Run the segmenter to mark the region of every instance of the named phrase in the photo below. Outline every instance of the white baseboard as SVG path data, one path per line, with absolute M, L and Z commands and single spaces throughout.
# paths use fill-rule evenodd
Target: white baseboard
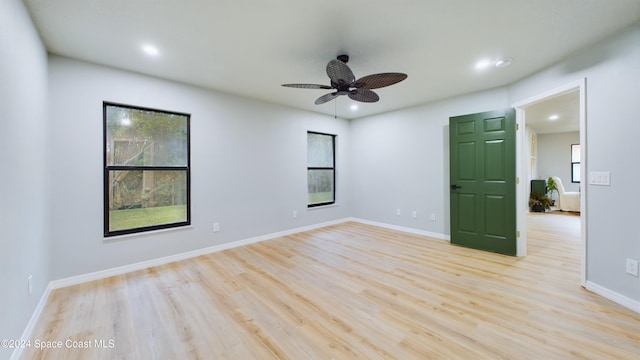
M 620 294 L 595 283 L 587 281 L 585 286 L 587 290 L 591 291 L 616 303 L 636 312 L 640 314 L 640 301 L 635 300 Z
M 136 263 L 80 275 L 51 281 L 50 285 L 51 289 L 56 289 L 80 284 L 119 275 L 152 267 L 192 258 L 199 256 L 259 242 L 315 229 L 345 222 L 351 220 L 348 218 L 311 225 L 255 237 L 191 251 Z
M 373 221 L 356 218 L 350 218 L 351 221 L 357 222 L 369 225 L 376 226 L 398 231 L 419 235 L 425 236 L 442 240 L 450 241 L 450 236 L 448 235 L 426 231 L 407 227 L 400 226 L 384 223 Z
M 26 341 L 30 339 L 33 331 L 42 313 L 47 302 L 52 289 L 50 283 L 46 288 L 37 305 L 21 337 L 21 341 Z M 19 360 L 22 354 L 23 348 L 17 346 L 14 350 L 10 359 L 13 360 Z

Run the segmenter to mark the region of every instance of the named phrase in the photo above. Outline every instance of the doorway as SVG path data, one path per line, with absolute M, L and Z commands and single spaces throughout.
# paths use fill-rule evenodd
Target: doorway
M 527 217 L 529 210 L 528 203 L 530 187 L 528 179 L 532 176 L 556 176 L 556 174 L 540 174 L 532 173 L 532 165 L 534 161 L 530 145 L 531 137 L 531 132 L 527 130 L 527 116 L 532 124 L 534 123 L 533 115 L 536 108 L 542 108 L 544 104 L 552 102 L 569 94 L 577 96 L 578 100 L 576 105 L 580 150 L 581 154 L 580 175 L 580 213 L 581 277 L 581 285 L 586 286 L 586 245 L 587 241 L 586 224 L 586 205 L 588 189 L 585 185 L 587 165 L 586 118 L 586 79 L 579 80 L 551 90 L 512 105 L 516 110 L 516 120 L 519 130 L 516 136 L 516 171 L 519 181 L 516 191 L 517 211 L 517 227 L 520 233 L 518 240 L 517 256 L 527 256 Z M 569 161 L 566 166 L 569 170 L 571 165 Z M 567 148 L 568 153 L 571 148 Z

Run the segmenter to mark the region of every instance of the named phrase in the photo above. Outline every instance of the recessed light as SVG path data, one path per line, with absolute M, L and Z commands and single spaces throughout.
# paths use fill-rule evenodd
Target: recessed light
M 498 60 L 497 60 L 495 64 L 495 67 L 498 68 L 504 68 L 510 66 L 512 63 L 512 59 L 510 58 L 502 58 Z
M 554 114 L 548 117 L 548 119 L 552 121 L 558 120 L 559 118 L 560 117 L 556 114 Z
M 477 62 L 475 66 L 476 69 L 480 70 L 488 68 L 491 64 L 492 63 L 488 60 L 480 60 L 482 61 Z
M 358 108 L 359 108 L 357 104 L 352 104 L 350 107 L 351 110 L 354 111 L 358 110 Z
M 142 49 L 146 54 L 151 56 L 155 56 L 159 55 L 159 51 L 158 48 L 152 45 L 147 44 L 142 47 Z

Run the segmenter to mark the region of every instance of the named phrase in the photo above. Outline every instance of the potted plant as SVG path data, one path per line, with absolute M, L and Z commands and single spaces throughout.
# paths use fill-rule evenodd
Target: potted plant
M 558 191 L 557 185 L 553 179 L 553 177 L 549 177 L 547 180 L 546 189 L 547 189 L 547 193 L 552 200 L 552 201 L 551 205 L 555 205 L 555 200 L 553 196 L 554 191 L 555 191 L 557 195 Z
M 532 192 L 530 195 L 529 204 L 531 210 L 535 212 L 544 212 L 550 208 L 552 204 L 552 199 L 546 196 L 547 195 L 540 194 L 536 192 Z

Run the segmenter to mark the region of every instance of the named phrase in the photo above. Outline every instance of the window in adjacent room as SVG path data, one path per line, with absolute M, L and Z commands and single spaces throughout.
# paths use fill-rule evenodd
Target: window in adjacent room
M 190 136 L 189 132 L 190 114 L 178 113 L 104 102 L 103 107 L 104 145 L 104 236 L 113 236 L 190 225 Z
M 335 203 L 335 135 L 326 134 L 314 132 L 308 132 L 307 136 L 308 154 L 307 152 L 308 201 L 308 207 L 312 207 L 333 204 Z
M 581 163 L 580 144 L 571 144 L 571 179 L 572 183 L 580 183 L 580 169 Z

